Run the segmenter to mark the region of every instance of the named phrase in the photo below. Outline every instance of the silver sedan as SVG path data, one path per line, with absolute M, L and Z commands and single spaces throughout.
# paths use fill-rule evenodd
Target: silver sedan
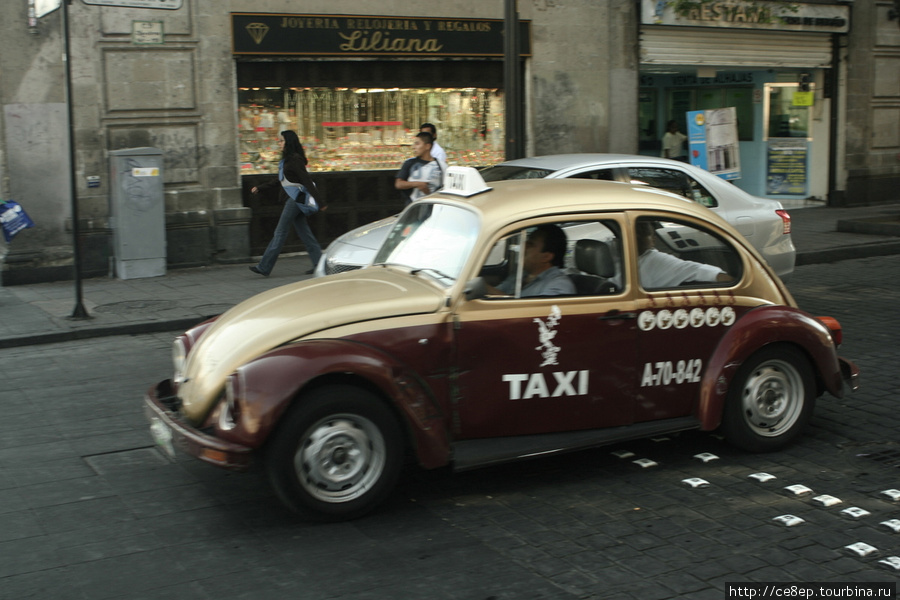
M 482 170 L 482 176 L 486 182 L 515 179 L 539 179 L 576 178 L 641 183 L 678 194 L 713 210 L 735 227 L 762 255 L 777 274 L 781 277 L 792 272 L 795 264 L 795 248 L 792 241 L 790 216 L 779 201 L 752 196 L 734 185 L 698 167 L 672 160 L 647 156 L 610 154 L 566 154 L 534 157 L 510 161 Z M 394 216 L 355 229 L 334 240 L 326 250 L 316 269 L 316 275 L 320 276 L 364 267 L 370 263 L 396 220 Z

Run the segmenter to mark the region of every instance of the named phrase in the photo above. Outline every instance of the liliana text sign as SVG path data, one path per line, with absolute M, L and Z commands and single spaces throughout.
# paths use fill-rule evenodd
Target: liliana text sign
M 141 8 L 175 10 L 180 9 L 183 4 L 183 0 L 81 0 L 86 4 L 92 5 L 109 6 L 131 8 Z
M 406 18 L 401 17 L 232 13 L 233 54 L 348 56 L 504 56 L 504 20 L 475 19 Z M 520 21 L 521 56 L 530 56 L 530 21 Z

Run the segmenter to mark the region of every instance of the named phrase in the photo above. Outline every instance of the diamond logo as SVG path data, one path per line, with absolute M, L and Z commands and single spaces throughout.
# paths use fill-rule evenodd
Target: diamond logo
M 250 23 L 245 28 L 248 32 L 256 44 L 259 45 L 266 35 L 270 28 L 265 23 Z

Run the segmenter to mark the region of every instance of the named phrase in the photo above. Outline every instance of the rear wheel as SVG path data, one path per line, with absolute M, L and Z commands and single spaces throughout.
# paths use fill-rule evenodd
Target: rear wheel
M 389 495 L 399 475 L 402 462 L 402 439 L 400 427 L 392 411 L 374 394 L 354 386 L 326 386 L 303 396 L 284 418 L 267 450 L 266 469 L 271 483 L 282 502 L 292 510 L 308 518 L 319 520 L 341 520 L 359 517 L 373 509 Z
M 793 347 L 781 346 L 761 350 L 752 356 L 739 370 L 728 393 L 722 425 L 726 439 L 737 446 L 749 451 L 760 452 L 775 450 L 789 443 L 802 433 L 811 416 L 815 401 L 815 386 L 812 369 L 806 356 Z

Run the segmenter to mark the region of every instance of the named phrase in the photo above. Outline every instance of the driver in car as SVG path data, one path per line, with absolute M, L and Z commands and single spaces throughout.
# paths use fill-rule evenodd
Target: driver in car
M 527 237 L 523 259 L 523 269 L 525 274 L 520 297 L 554 296 L 576 294 L 575 284 L 562 270 L 567 247 L 566 233 L 556 224 L 543 224 L 536 227 Z M 500 295 L 511 295 L 515 294 L 516 276 L 514 272 L 495 288 L 488 285 L 489 293 Z

